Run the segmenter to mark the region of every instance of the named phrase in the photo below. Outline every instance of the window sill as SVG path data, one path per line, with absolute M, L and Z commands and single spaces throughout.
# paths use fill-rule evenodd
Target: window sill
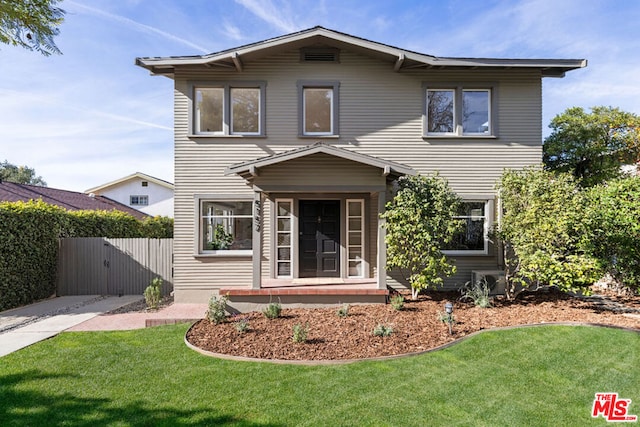
M 464 257 L 468 256 L 473 257 L 485 256 L 489 256 L 488 250 L 443 250 L 442 253 L 447 256 L 454 257 Z
M 423 140 L 434 139 L 446 140 L 453 139 L 466 139 L 493 140 L 498 139 L 498 136 L 494 135 L 456 135 L 453 134 L 449 135 L 422 135 Z
M 339 135 L 298 135 L 298 138 L 307 139 L 339 139 L 341 135 L 337 134 Z
M 246 257 L 250 258 L 253 254 L 253 250 L 219 250 L 217 251 L 213 250 L 194 254 L 194 258 L 218 258 L 241 257 Z
M 252 139 L 259 138 L 257 139 L 263 138 L 267 138 L 267 134 L 255 135 L 241 135 L 235 134 L 229 135 L 225 135 L 219 134 L 221 135 L 213 134 L 212 135 L 206 134 L 188 134 L 187 137 L 192 139 L 196 138 L 211 139 L 238 138 L 239 139 L 249 138 Z

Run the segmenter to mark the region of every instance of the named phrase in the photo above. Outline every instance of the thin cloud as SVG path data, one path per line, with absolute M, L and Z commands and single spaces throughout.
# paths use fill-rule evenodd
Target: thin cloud
M 288 5 L 284 4 L 277 6 L 270 0 L 235 0 L 236 3 L 244 7 L 259 18 L 272 25 L 277 29 L 288 33 L 298 31 L 300 27 L 292 16 L 286 16 L 289 9 Z
M 242 40 L 245 38 L 242 34 L 239 28 L 234 25 L 227 20 L 225 20 L 223 24 L 223 32 L 225 36 L 233 40 Z
M 149 33 L 159 35 L 167 39 L 187 46 L 197 50 L 203 53 L 210 53 L 210 50 L 175 35 L 151 26 L 137 22 L 129 18 L 114 14 L 105 11 L 68 0 L 67 3 L 87 11 L 96 15 L 103 16 L 123 24 L 135 30 L 145 33 Z

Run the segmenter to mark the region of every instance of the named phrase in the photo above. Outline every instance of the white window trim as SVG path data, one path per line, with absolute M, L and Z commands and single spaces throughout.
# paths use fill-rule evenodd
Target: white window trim
M 463 200 L 464 203 L 480 202 L 484 202 L 484 219 L 484 249 L 480 250 L 443 250 L 442 253 L 448 256 L 476 256 L 478 255 L 483 256 L 489 254 L 489 232 L 494 222 L 493 214 L 494 210 L 494 199 L 478 198 L 469 199 L 465 198 Z
M 132 206 L 149 206 L 149 196 L 147 195 L 130 195 L 130 201 L 129 205 Z M 139 203 L 133 203 L 133 197 L 137 198 L 138 202 Z M 146 202 L 147 203 L 141 203 L 140 200 L 145 198 Z
M 435 84 L 423 83 L 422 88 L 422 135 L 423 139 L 436 139 L 440 138 L 447 139 L 455 138 L 468 139 L 498 139 L 498 101 L 498 87 L 497 83 L 446 84 Z M 435 132 L 427 132 L 428 126 L 427 120 L 428 94 L 429 90 L 454 90 L 454 132 L 443 133 Z M 489 95 L 489 112 L 488 110 L 489 129 L 489 133 L 463 132 L 463 91 L 488 91 Z
M 193 81 L 188 83 L 189 89 L 189 121 L 190 125 L 189 132 L 189 137 L 216 137 L 247 138 L 266 137 L 266 82 L 262 81 Z M 250 88 L 259 89 L 259 133 L 232 132 L 231 88 Z M 223 122 L 222 131 L 214 132 L 202 132 L 197 130 L 198 126 L 199 116 L 196 104 L 196 89 L 217 88 L 223 89 Z
M 273 219 L 274 217 L 274 235 L 273 242 L 274 254 L 273 258 L 275 263 L 274 276 L 279 279 L 293 279 L 294 275 L 294 268 L 297 257 L 294 252 L 294 238 L 297 236 L 294 233 L 294 223 L 295 219 L 294 212 L 294 198 L 277 198 L 273 204 L 274 208 Z M 291 210 L 289 218 L 290 218 L 290 261 L 289 259 L 290 267 L 290 275 L 278 275 L 278 265 L 280 261 L 278 258 L 278 218 L 281 218 L 278 214 L 278 202 L 286 202 L 290 203 Z
M 339 137 L 340 97 L 339 93 L 340 83 L 337 81 L 305 81 L 297 81 L 298 93 L 298 136 L 301 138 L 335 138 Z M 305 124 L 304 89 L 317 89 L 332 89 L 331 118 L 331 132 L 305 132 Z
M 251 196 L 241 195 L 196 195 L 194 203 L 195 221 L 194 257 L 251 257 L 255 248 L 250 249 L 232 250 L 207 250 L 203 249 L 202 217 L 202 206 L 204 202 L 252 202 L 252 219 L 256 207 L 253 204 L 254 200 Z
M 347 278 L 365 278 L 366 274 L 365 271 L 366 267 L 364 254 L 365 250 L 366 219 L 365 210 L 365 199 L 345 199 L 345 220 L 346 240 L 345 245 L 346 249 L 347 273 Z M 351 261 L 350 254 L 349 231 L 351 231 L 349 227 L 349 220 L 351 217 L 349 214 L 349 202 L 358 202 L 360 206 L 361 229 L 359 230 L 361 235 L 360 244 L 361 257 L 360 261 L 361 265 L 361 275 L 353 275 L 349 274 L 349 262 Z

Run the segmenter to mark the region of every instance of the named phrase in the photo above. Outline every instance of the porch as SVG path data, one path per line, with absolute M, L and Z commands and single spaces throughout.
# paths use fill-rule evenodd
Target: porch
M 304 279 L 267 279 L 263 281 L 262 287 L 258 289 L 236 288 L 223 288 L 219 290 L 220 295 L 229 295 L 228 305 L 239 312 L 260 311 L 270 303 L 275 302 L 281 304 L 283 308 L 306 308 L 325 307 L 329 305 L 354 304 L 386 303 L 390 292 L 386 289 L 379 289 L 377 281 L 373 279 L 312 278 Z

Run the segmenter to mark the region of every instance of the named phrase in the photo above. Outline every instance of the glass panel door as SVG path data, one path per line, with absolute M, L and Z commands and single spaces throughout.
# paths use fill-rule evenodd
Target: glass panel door
M 281 278 L 292 278 L 292 211 L 293 201 L 289 199 L 276 200 L 276 277 Z
M 363 261 L 364 247 L 364 200 L 357 200 L 349 199 L 346 201 L 347 219 L 347 247 L 348 269 L 348 277 L 353 278 L 364 278 L 364 265 Z

